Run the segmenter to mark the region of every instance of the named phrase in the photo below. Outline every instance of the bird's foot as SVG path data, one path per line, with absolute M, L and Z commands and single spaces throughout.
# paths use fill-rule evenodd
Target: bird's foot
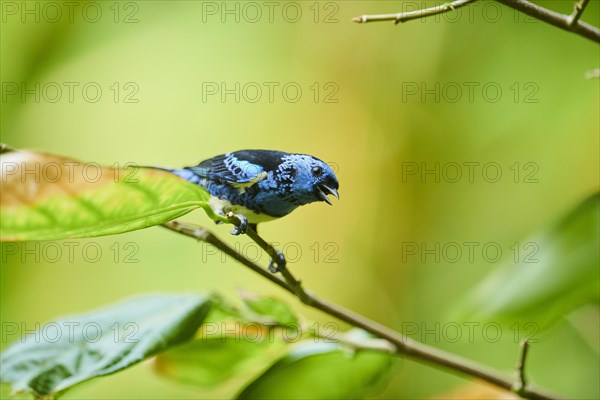
M 226 215 L 230 220 L 236 218 L 238 219 L 240 223 L 234 227 L 231 231 L 231 234 L 236 236 L 238 235 L 245 234 L 248 228 L 249 224 L 248 220 L 244 215 L 240 214 L 234 214 L 230 212 Z
M 276 273 L 282 271 L 286 266 L 286 261 L 285 257 L 282 252 L 274 248 L 273 248 L 275 255 L 271 260 L 269 264 L 268 268 L 271 273 Z

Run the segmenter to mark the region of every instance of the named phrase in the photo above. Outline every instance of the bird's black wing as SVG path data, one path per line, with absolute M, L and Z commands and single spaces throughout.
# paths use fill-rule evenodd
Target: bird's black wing
M 263 150 L 242 150 L 236 152 L 228 153 L 211 158 L 202 162 L 196 166 L 187 168 L 200 177 L 213 181 L 227 183 L 233 186 L 250 186 L 259 181 L 266 178 L 268 172 L 277 169 L 283 158 L 287 153 L 277 151 Z

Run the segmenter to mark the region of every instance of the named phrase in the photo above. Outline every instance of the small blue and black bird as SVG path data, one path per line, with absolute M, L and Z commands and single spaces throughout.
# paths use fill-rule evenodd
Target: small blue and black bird
M 270 150 L 241 150 L 220 155 L 203 161 L 196 166 L 179 169 L 166 169 L 190 182 L 203 186 L 210 194 L 209 206 L 220 216 L 230 212 L 243 215 L 247 220 L 248 225 L 256 231 L 256 224 L 285 216 L 300 206 L 321 200 L 331 205 L 329 193 L 339 199 L 339 183 L 331 167 L 318 158 L 304 154 L 294 154 Z M 243 230 L 233 230 L 240 234 Z

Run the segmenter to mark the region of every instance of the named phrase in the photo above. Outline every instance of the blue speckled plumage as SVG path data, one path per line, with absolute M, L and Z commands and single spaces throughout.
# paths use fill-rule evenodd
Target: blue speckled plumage
M 171 170 L 170 171 L 187 180 L 205 187 L 211 195 L 211 206 L 216 213 L 223 214 L 230 211 L 244 214 L 252 224 L 284 216 L 302 205 L 317 201 L 325 201 L 331 205 L 328 194 L 338 197 L 338 181 L 332 169 L 320 159 L 304 154 L 294 154 L 269 150 L 242 150 L 217 156 L 202 162 L 196 166 Z

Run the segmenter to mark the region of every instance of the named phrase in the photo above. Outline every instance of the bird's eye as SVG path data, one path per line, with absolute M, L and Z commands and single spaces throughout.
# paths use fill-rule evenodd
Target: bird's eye
M 319 176 L 321 175 L 323 171 L 322 167 L 318 166 L 314 166 L 313 168 L 312 166 L 312 175 L 315 176 Z

